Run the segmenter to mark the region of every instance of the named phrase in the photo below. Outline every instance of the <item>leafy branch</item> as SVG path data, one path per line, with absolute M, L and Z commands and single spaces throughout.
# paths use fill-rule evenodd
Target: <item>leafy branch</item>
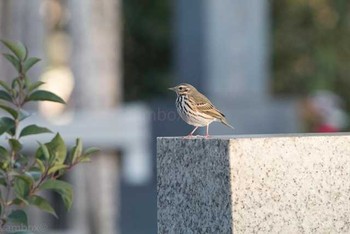
M 0 188 L 2 192 L 0 195 L 0 226 L 3 227 L 7 224 L 15 224 L 28 225 L 28 219 L 24 209 L 27 206 L 34 206 L 57 217 L 55 210 L 45 198 L 39 195 L 39 192 L 46 190 L 52 190 L 60 195 L 67 210 L 71 208 L 73 192 L 72 185 L 59 179 L 63 175 L 80 163 L 90 161 L 90 156 L 99 150 L 95 148 L 90 148 L 84 151 L 82 141 L 78 138 L 74 147 L 68 151 L 64 141 L 58 132 L 48 143 L 42 143 L 38 142 L 38 147 L 34 155 L 30 156 L 25 154 L 22 150 L 23 146 L 21 142 L 22 138 L 38 134 L 51 133 L 53 132 L 47 128 L 33 124 L 23 127 L 20 131 L 20 126 L 21 122 L 30 116 L 22 109 L 28 102 L 43 101 L 50 101 L 65 104 L 64 100 L 55 94 L 48 91 L 39 89 L 44 83 L 40 81 L 32 82 L 26 73 L 41 59 L 34 57 L 28 57 L 28 48 L 21 43 L 4 40 L 0 40 L 10 52 L 2 54 L 12 65 L 17 70 L 17 76 L 9 83 L 0 80 L 0 108 L 7 114 L 0 117 L 0 136 L 5 135 L 6 142 L 0 142 Z

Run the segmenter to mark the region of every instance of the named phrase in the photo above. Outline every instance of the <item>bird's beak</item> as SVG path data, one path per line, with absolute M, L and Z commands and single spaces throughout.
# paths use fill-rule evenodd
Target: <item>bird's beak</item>
M 170 90 L 175 91 L 175 87 L 170 87 L 172 88 L 167 88 Z

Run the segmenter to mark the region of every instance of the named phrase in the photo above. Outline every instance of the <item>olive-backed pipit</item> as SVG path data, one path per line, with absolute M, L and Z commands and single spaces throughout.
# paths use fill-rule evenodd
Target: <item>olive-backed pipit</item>
M 191 137 L 198 127 L 202 127 L 206 126 L 206 137 L 210 136 L 209 135 L 209 124 L 214 121 L 218 121 L 231 128 L 234 129 L 227 121 L 224 114 L 219 111 L 210 101 L 209 99 L 199 92 L 196 88 L 189 84 L 183 83 L 179 85 L 168 89 L 176 92 L 177 96 L 176 101 L 176 107 L 179 114 L 184 121 L 189 124 L 195 126 L 194 130 L 189 133 L 188 137 Z

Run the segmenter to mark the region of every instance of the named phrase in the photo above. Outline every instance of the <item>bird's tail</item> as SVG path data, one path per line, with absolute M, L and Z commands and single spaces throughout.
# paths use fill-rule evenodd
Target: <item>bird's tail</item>
M 234 129 L 234 127 L 230 125 L 226 119 L 224 118 L 220 119 L 222 121 L 220 122 L 227 126 L 233 129 Z

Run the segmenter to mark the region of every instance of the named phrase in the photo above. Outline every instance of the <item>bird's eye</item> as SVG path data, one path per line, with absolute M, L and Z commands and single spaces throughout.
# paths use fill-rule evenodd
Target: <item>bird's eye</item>
M 183 90 L 183 87 L 179 87 L 179 90 Z

